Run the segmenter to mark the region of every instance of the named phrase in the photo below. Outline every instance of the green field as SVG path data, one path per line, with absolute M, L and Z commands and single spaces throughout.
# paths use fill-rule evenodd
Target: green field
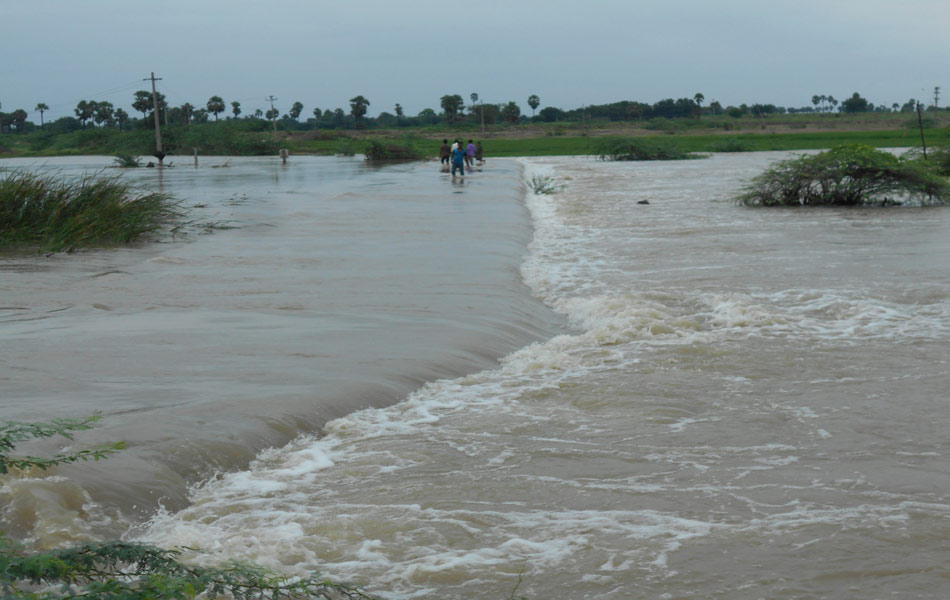
M 298 130 L 272 132 L 268 123 L 254 120 L 233 120 L 192 125 L 175 125 L 162 129 L 165 151 L 170 155 L 206 155 L 258 156 L 276 155 L 279 148 L 287 148 L 292 154 L 349 155 L 362 154 L 371 141 L 410 146 L 425 156 L 436 156 L 443 137 L 482 140 L 487 157 L 596 154 L 604 139 L 631 137 L 661 140 L 687 152 L 791 150 L 824 149 L 847 143 L 858 143 L 880 148 L 920 147 L 920 132 L 906 116 L 894 115 L 865 116 L 863 121 L 814 114 L 807 119 L 787 117 L 764 120 L 669 119 L 630 123 L 596 122 L 582 126 L 576 123 L 493 125 L 483 134 L 469 127 L 432 126 L 394 130 Z M 55 135 L 49 131 L 0 135 L 0 157 L 77 155 L 82 154 L 150 156 L 154 148 L 154 133 L 148 129 L 122 131 L 112 128 L 90 127 L 86 129 Z M 926 119 L 924 131 L 928 146 L 950 146 L 950 129 L 941 121 Z

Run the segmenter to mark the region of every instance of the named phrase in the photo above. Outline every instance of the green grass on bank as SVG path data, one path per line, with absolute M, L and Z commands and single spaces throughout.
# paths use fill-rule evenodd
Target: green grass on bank
M 827 149 L 843 144 L 861 144 L 879 148 L 920 146 L 920 133 L 907 116 L 894 114 L 870 117 L 812 115 L 806 120 L 787 117 L 783 120 L 711 119 L 658 120 L 633 123 L 595 122 L 584 127 L 576 123 L 494 125 L 484 134 L 470 128 L 450 126 L 380 130 L 307 130 L 281 131 L 275 136 L 266 122 L 233 120 L 189 126 L 177 125 L 162 129 L 164 151 L 170 155 L 190 155 L 197 150 L 199 155 L 259 156 L 276 155 L 280 148 L 288 148 L 292 154 L 348 155 L 363 154 L 373 143 L 405 145 L 427 157 L 436 156 L 443 138 L 483 141 L 487 157 L 579 155 L 595 155 L 605 139 L 634 137 L 671 143 L 684 152 L 753 151 Z M 155 146 L 154 132 L 150 129 L 122 130 L 90 127 L 82 130 L 56 135 L 48 131 L 0 135 L 0 157 L 79 155 L 86 154 L 151 156 Z M 925 135 L 928 146 L 950 145 L 950 129 L 934 119 L 925 119 Z M 843 130 L 849 127 L 865 130 Z
M 919 132 L 904 130 L 888 131 L 832 132 L 783 133 L 767 134 L 696 135 L 675 135 L 645 136 L 645 138 L 674 142 L 683 152 L 711 152 L 726 138 L 739 141 L 746 150 L 753 151 L 776 151 L 826 149 L 845 144 L 861 144 L 879 148 L 920 147 Z M 592 136 L 579 137 L 545 137 L 521 139 L 490 139 L 483 142 L 487 157 L 539 156 L 552 155 L 596 155 L 600 138 Z M 932 129 L 924 131 L 928 146 L 950 145 L 950 129 Z M 438 150 L 438 140 L 433 140 L 431 154 Z

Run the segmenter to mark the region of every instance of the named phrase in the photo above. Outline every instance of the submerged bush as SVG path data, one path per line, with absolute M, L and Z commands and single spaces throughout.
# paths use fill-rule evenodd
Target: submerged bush
M 372 139 L 367 145 L 364 150 L 364 155 L 367 160 L 417 160 L 423 157 L 411 144 L 383 143 Z
M 34 247 L 41 251 L 60 251 L 65 249 L 134 242 L 172 222 L 181 215 L 168 195 L 157 193 L 138 194 L 117 176 L 87 175 L 73 181 L 21 171 L 0 173 L 0 248 L 15 246 Z
M 546 194 L 544 195 L 554 194 L 560 191 L 564 188 L 564 184 L 558 183 L 553 177 L 534 175 L 528 185 L 536 195 Z
M 752 145 L 746 140 L 734 137 L 724 137 L 713 142 L 705 149 L 710 152 L 732 153 L 739 152 L 748 152 L 753 150 Z
M 114 162 L 118 167 L 125 168 L 136 168 L 141 166 L 141 162 L 138 156 L 129 154 L 119 153 L 114 158 Z
M 618 139 L 614 138 L 602 140 L 595 148 L 595 152 L 601 160 L 622 161 L 679 160 L 697 158 L 701 158 L 702 156 L 683 151 L 676 143 L 669 140 L 643 139 L 639 138 Z
M 779 162 L 751 181 L 739 199 L 742 204 L 759 206 L 843 205 L 848 206 L 872 204 L 899 204 L 908 199 L 925 204 L 941 204 L 950 201 L 950 182 L 941 176 L 933 166 L 921 160 L 903 158 L 863 145 L 844 145 L 813 155 L 807 155 Z

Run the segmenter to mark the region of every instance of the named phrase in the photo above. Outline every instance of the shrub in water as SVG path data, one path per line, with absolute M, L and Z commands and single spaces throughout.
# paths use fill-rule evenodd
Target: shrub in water
M 21 171 L 0 173 L 0 248 L 15 246 L 34 247 L 41 251 L 59 251 L 64 249 L 121 243 L 131 243 L 177 219 L 181 215 L 167 194 L 154 193 L 136 194 L 129 185 L 119 180 L 119 176 L 87 175 L 75 181 L 68 181 Z
M 750 143 L 739 138 L 733 137 L 727 137 L 716 140 L 705 149 L 710 152 L 722 152 L 726 153 L 731 152 L 744 152 L 753 151 Z
M 933 166 L 919 160 L 907 159 L 863 145 L 843 145 L 818 154 L 781 161 L 751 181 L 739 199 L 745 205 L 768 206 L 898 204 L 908 199 L 924 204 L 941 204 L 950 201 L 950 183 L 938 174 Z
M 675 160 L 681 160 L 702 157 L 682 150 L 673 142 L 669 140 L 643 139 L 639 138 L 619 139 L 614 138 L 602 140 L 595 148 L 595 152 L 601 160 L 626 161 Z

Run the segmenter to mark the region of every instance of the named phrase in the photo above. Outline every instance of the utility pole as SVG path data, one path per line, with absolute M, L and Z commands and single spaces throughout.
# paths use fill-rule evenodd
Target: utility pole
M 940 89 L 939 85 L 934 88 L 934 110 L 937 111 L 938 109 L 939 93 Z
M 156 136 L 156 151 L 155 155 L 159 162 L 159 167 L 163 167 L 163 159 L 166 155 L 163 151 L 160 131 L 159 108 L 157 100 L 157 95 L 155 82 L 162 79 L 160 78 L 156 79 L 153 71 L 151 77 L 143 80 L 151 80 L 153 103 L 153 111 Z
M 265 100 L 270 101 L 272 119 L 273 127 L 273 135 L 276 141 L 277 134 L 276 123 L 276 115 L 277 111 L 275 111 L 274 106 L 274 102 L 278 99 L 272 95 Z
M 920 132 L 922 143 L 923 156 L 926 161 L 926 157 L 927 159 L 925 136 L 924 138 L 924 130 L 922 120 L 922 104 L 918 101 L 916 107 L 917 110 L 918 120 Z

